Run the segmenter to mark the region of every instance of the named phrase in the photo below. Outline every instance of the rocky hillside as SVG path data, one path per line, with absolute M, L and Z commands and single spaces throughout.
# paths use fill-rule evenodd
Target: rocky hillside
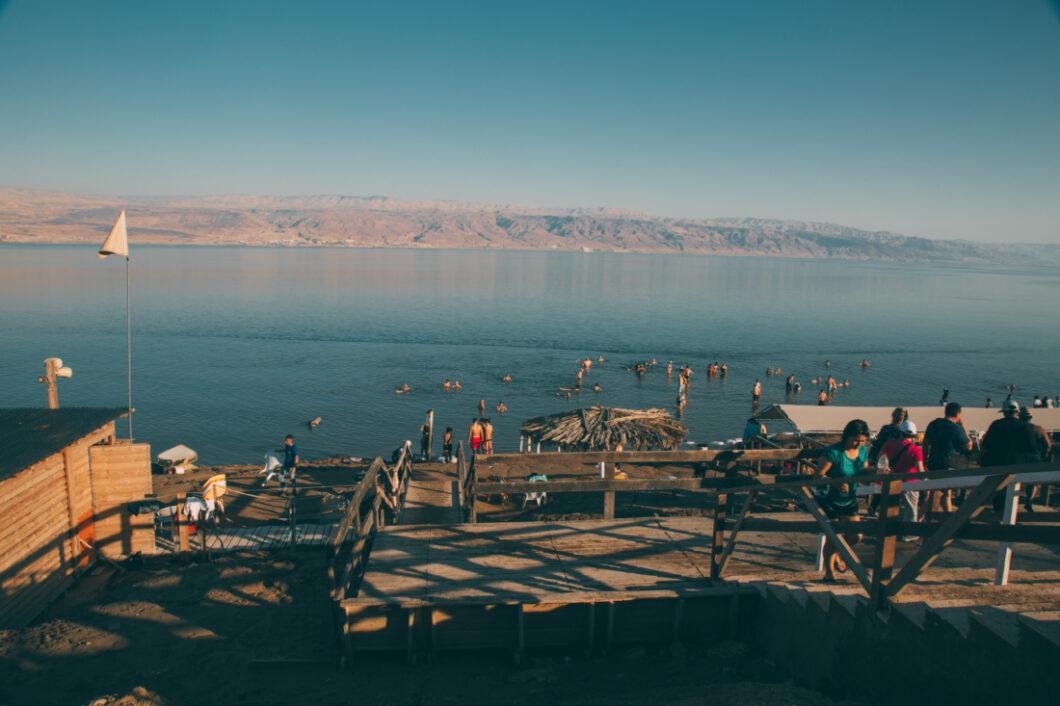
M 138 243 L 213 245 L 470 248 L 758 255 L 787 257 L 984 262 L 1060 262 L 1060 248 L 1053 246 L 1003 246 L 912 238 L 885 232 L 869 232 L 831 224 L 755 219 L 694 220 L 659 218 L 641 212 L 616 209 L 536 209 L 457 202 L 400 200 L 381 197 L 317 196 L 295 197 L 232 196 L 119 198 L 0 188 L 0 243 L 100 243 L 122 208 L 127 210 L 131 238 Z

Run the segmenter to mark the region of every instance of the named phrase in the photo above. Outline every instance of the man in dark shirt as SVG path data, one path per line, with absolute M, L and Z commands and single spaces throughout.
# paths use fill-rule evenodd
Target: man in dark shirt
M 945 406 L 944 416 L 936 419 L 929 423 L 924 433 L 924 454 L 927 460 L 926 467 L 928 471 L 950 469 L 950 454 L 962 454 L 971 450 L 972 444 L 961 417 L 962 408 L 959 403 L 951 402 Z M 938 511 L 943 509 L 947 512 L 953 511 L 951 490 L 933 492 L 931 511 Z M 940 503 L 944 508 L 940 508 Z
M 1003 417 L 990 425 L 982 441 L 982 450 L 981 463 L 983 467 L 1021 464 L 1038 462 L 1040 458 L 1032 425 L 1017 418 L 1020 408 L 1015 400 L 1006 400 L 1002 407 Z
M 284 443 L 285 445 L 283 449 L 285 455 L 280 480 L 281 487 L 284 487 L 288 474 L 293 484 L 295 480 L 296 469 L 298 462 L 298 451 L 297 447 L 294 443 L 292 435 L 286 435 Z
M 1053 444 L 1048 434 L 1042 426 L 1036 424 L 1032 421 L 1033 415 L 1029 408 L 1025 407 L 1019 411 L 1019 419 L 1029 424 L 1033 431 L 1040 461 L 1049 462 L 1052 456 Z M 1024 498 L 1026 510 L 1033 512 L 1032 500 L 1038 495 L 1038 485 L 1026 485 Z
M 1024 407 L 1020 410 L 1019 415 L 1020 420 L 1028 423 L 1031 427 L 1035 437 L 1035 441 L 1039 456 L 1039 460 L 1044 461 L 1050 460 L 1053 445 L 1049 435 L 1042 426 L 1036 424 L 1032 421 L 1033 415 L 1029 408 Z
M 1033 427 L 1029 422 L 1016 418 L 1021 409 L 1015 400 L 1007 399 L 1002 406 L 1003 417 L 990 425 L 982 441 L 981 463 L 983 467 L 1012 465 L 1038 462 L 1040 458 Z M 994 499 L 994 506 L 997 511 L 1001 512 L 1004 502 L 1004 492 L 999 492 Z M 1032 510 L 1031 503 L 1032 494 L 1028 493 L 1025 500 L 1025 505 L 1028 510 Z

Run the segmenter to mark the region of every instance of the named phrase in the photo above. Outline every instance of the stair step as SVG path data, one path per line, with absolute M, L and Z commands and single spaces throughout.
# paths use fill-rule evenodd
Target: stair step
M 1060 610 L 1044 610 L 1026 613 L 1020 613 L 1017 617 L 1017 622 L 1021 629 L 1029 630 L 1046 641 L 1060 648 Z
M 932 616 L 951 626 L 963 637 L 967 637 L 970 629 L 970 620 L 967 608 L 962 606 L 941 606 L 937 607 L 929 603 L 928 619 L 926 620 L 930 621 Z
M 828 592 L 818 591 L 811 592 L 808 592 L 808 595 L 821 610 L 823 613 L 828 614 L 830 607 L 832 594 Z
M 806 607 L 809 599 L 809 593 L 803 588 L 789 586 L 789 594 L 801 607 Z
M 862 603 L 861 597 L 852 593 L 845 593 L 841 594 L 837 593 L 832 595 L 833 602 L 837 604 L 852 617 L 856 617 L 859 607 Z
M 923 629 L 925 625 L 926 615 L 928 608 L 927 604 L 921 601 L 916 602 L 898 603 L 893 603 L 892 605 L 895 612 L 907 620 L 919 629 Z
M 1020 629 L 1016 613 L 992 606 L 979 606 L 981 607 L 968 608 L 969 618 L 973 626 L 980 626 L 1010 645 L 1014 647 L 1019 644 L 1020 634 Z
M 785 584 L 775 582 L 769 582 L 766 586 L 767 593 L 780 603 L 787 603 L 790 599 L 790 592 Z

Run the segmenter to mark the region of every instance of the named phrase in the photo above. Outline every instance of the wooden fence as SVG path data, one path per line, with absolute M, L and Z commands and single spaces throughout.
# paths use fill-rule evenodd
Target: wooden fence
M 907 474 L 871 474 L 842 478 L 793 477 L 788 482 L 771 484 L 756 483 L 719 489 L 714 514 L 711 571 L 711 579 L 716 581 L 722 578 L 741 531 L 768 532 L 808 532 L 824 534 L 868 594 L 873 605 L 880 607 L 918 577 L 955 539 L 963 538 L 1003 542 L 1019 541 L 1046 544 L 1060 544 L 1060 526 L 1032 526 L 969 524 L 997 494 L 1019 477 L 1033 484 L 1036 477 L 1045 480 L 1060 470 L 1058 464 L 1032 464 L 951 471 L 935 471 L 916 475 L 917 480 L 947 479 L 976 477 L 981 479 L 952 515 L 940 523 L 898 522 L 898 502 L 904 481 L 910 480 Z M 832 522 L 826 517 L 811 488 L 850 483 L 882 483 L 879 519 L 855 522 Z M 766 493 L 790 495 L 800 502 L 813 519 L 813 523 L 756 522 L 750 518 L 756 497 Z M 864 566 L 844 538 L 844 534 L 875 534 L 876 541 L 871 569 Z M 921 547 L 893 577 L 896 541 L 899 535 L 920 536 L 925 538 Z M 734 513 L 738 494 L 744 496 L 739 511 Z
M 396 522 L 401 512 L 412 469 L 413 454 L 410 444 L 406 443 L 397 462 L 389 469 L 380 457 L 375 459 L 358 485 L 349 503 L 333 540 L 328 572 L 332 599 L 337 602 L 355 593 L 363 576 L 371 543 L 379 529 L 386 525 Z
M 461 475 L 462 503 L 465 521 L 476 522 L 475 497 L 503 493 L 602 493 L 604 518 L 614 517 L 614 492 L 624 491 L 686 490 L 715 495 L 711 579 L 721 580 L 741 531 L 821 533 L 836 549 L 877 607 L 882 605 L 920 575 L 957 538 L 999 542 L 999 584 L 1008 576 L 1009 542 L 1060 544 L 1060 525 L 1014 525 L 1013 492 L 1009 491 L 1004 524 L 972 523 L 995 494 L 1020 481 L 1030 484 L 1053 482 L 1060 467 L 1054 463 L 931 472 L 916 475 L 925 488 L 958 484 L 973 486 L 958 510 L 942 522 L 898 522 L 898 501 L 905 478 L 892 475 L 869 474 L 845 479 L 817 478 L 804 472 L 821 453 L 817 448 L 671 452 L 598 452 L 565 455 L 572 467 L 593 464 L 691 464 L 698 466 L 698 477 L 658 479 L 614 479 L 612 473 L 598 479 L 533 481 L 479 481 L 476 476 L 476 456 Z M 829 522 L 811 489 L 847 482 L 882 483 L 879 518 L 855 522 Z M 791 495 L 814 518 L 806 523 L 751 518 L 756 498 L 763 495 Z M 863 566 L 840 533 L 875 535 L 876 545 L 871 567 Z M 897 536 L 924 536 L 923 547 L 893 576 Z M 791 462 L 795 474 L 772 477 L 739 475 L 740 469 L 753 469 L 762 462 Z
M 601 493 L 604 519 L 614 519 L 615 493 L 625 491 L 694 491 L 715 493 L 741 471 L 758 472 L 762 463 L 790 463 L 794 472 L 801 475 L 821 453 L 814 449 L 756 449 L 632 452 L 595 452 L 551 455 L 554 463 L 560 455 L 571 469 L 598 464 L 604 471 L 598 479 L 531 481 L 524 480 L 478 481 L 476 470 L 477 456 L 473 456 L 466 474 L 462 474 L 460 486 L 464 491 L 461 504 L 465 521 L 476 522 L 475 497 L 506 493 L 546 492 L 555 494 L 572 493 Z M 634 465 L 684 465 L 693 467 L 696 475 L 692 477 L 645 479 L 615 479 L 614 472 L 616 462 Z M 504 457 L 492 456 L 489 460 L 503 462 Z

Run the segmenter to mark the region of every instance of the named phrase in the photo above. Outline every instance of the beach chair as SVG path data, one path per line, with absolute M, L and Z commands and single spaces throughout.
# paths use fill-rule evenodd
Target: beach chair
M 267 474 L 262 483 L 263 488 L 274 477 L 278 477 L 282 486 L 286 484 L 286 476 L 282 471 L 283 465 L 281 460 L 274 453 L 267 453 L 265 456 L 265 467 L 258 474 Z
M 525 510 L 528 505 L 533 502 L 539 507 L 547 501 L 547 492 L 526 492 L 521 509 Z M 538 473 L 527 476 L 527 480 L 531 482 L 539 482 L 548 480 L 545 474 Z
M 226 474 L 219 474 L 209 478 L 204 484 L 201 492 L 201 496 L 207 507 L 207 512 L 204 519 L 218 523 L 224 514 L 224 506 L 222 498 L 225 494 L 227 490 Z

